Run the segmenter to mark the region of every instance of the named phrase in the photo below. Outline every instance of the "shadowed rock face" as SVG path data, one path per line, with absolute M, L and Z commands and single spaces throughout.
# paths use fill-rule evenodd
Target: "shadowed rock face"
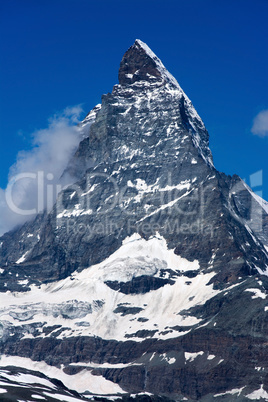
M 128 394 L 148 392 L 153 396 L 136 396 L 137 400 L 192 400 L 212 401 L 218 393 L 217 400 L 247 400 L 246 396 L 259 389 L 261 396 L 268 392 L 267 349 L 268 318 L 266 297 L 268 288 L 266 272 L 268 264 L 267 215 L 265 207 L 238 176 L 226 176 L 215 169 L 208 143 L 208 132 L 189 99 L 161 62 L 143 42 L 137 40 L 124 55 L 119 68 L 119 84 L 114 86 L 113 91 L 102 97 L 102 104 L 94 108 L 80 125 L 84 137 L 64 173 L 76 177 L 76 183 L 62 191 L 52 211 L 37 216 L 34 220 L 0 238 L 1 291 L 3 295 L 0 330 L 0 351 L 8 363 L 8 357 L 23 357 L 28 369 L 42 369 L 41 361 L 75 379 L 88 373 L 96 376 L 102 396 L 119 392 L 124 400 L 131 400 Z M 76 397 L 82 399 L 84 391 L 80 390 Z
M 136 41 L 134 45 L 126 52 L 121 61 L 118 76 L 120 86 L 131 84 L 137 81 L 149 81 L 150 78 L 154 77 L 161 81 L 161 72 L 157 69 L 157 65 L 155 61 L 147 54 L 145 49 L 139 44 L 139 41 Z

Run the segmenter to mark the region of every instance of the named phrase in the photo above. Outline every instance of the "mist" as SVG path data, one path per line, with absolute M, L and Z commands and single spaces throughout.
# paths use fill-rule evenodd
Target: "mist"
M 268 137 L 268 110 L 264 110 L 260 112 L 259 112 L 257 116 L 255 117 L 251 131 L 254 135 L 256 135 L 260 137 Z
M 35 215 L 45 209 L 50 210 L 52 207 L 58 193 L 62 187 L 62 183 L 61 176 L 81 140 L 82 134 L 77 125 L 83 111 L 80 105 L 66 108 L 63 112 L 59 113 L 48 119 L 48 124 L 47 128 L 35 131 L 32 135 L 32 148 L 27 151 L 22 151 L 18 153 L 15 164 L 10 168 L 8 180 L 8 184 L 6 189 L 0 189 L 0 235 L 23 223 L 28 220 L 33 219 Z M 69 182 L 68 184 L 65 177 L 65 185 L 72 183 L 72 178 L 68 178 Z

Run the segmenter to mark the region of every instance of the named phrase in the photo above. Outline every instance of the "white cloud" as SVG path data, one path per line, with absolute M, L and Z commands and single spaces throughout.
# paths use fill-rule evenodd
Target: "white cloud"
M 9 181 L 7 189 L 0 189 L 0 235 L 11 229 L 17 225 L 23 223 L 45 208 L 51 208 L 56 197 L 57 191 L 60 187 L 61 182 L 60 178 L 67 164 L 78 145 L 81 139 L 81 132 L 77 127 L 82 110 L 81 105 L 66 108 L 62 113 L 55 115 L 48 120 L 48 128 L 33 132 L 33 148 L 29 151 L 21 151 L 17 156 L 17 162 L 10 168 Z
M 261 137 L 265 137 L 268 136 L 268 110 L 263 110 L 255 117 L 251 131 L 252 133 Z

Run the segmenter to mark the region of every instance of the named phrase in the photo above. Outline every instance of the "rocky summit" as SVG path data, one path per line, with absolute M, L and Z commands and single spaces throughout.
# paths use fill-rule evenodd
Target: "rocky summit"
M 62 189 L 53 208 L 0 238 L 1 322 L 0 399 L 4 401 L 76 401 L 80 400 L 165 401 L 268 401 L 268 361 L 267 357 L 268 333 L 268 204 L 254 193 L 238 176 L 228 176 L 215 170 L 210 149 L 208 132 L 189 99 L 175 79 L 146 44 L 137 39 L 124 55 L 119 67 L 119 82 L 85 118 L 78 126 L 83 138 L 61 177 L 72 177 L 73 184 Z

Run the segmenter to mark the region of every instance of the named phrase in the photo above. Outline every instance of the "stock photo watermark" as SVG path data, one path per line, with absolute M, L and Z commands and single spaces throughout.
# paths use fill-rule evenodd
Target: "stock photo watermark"
M 45 210 L 54 212 L 56 229 L 65 229 L 69 235 L 84 237 L 84 241 L 88 241 L 95 235 L 108 235 L 112 233 L 120 233 L 123 224 L 127 233 L 141 232 L 147 235 L 161 231 L 168 233 L 187 234 L 199 234 L 213 237 L 214 229 L 213 224 L 206 222 L 207 204 L 210 193 L 216 189 L 209 182 L 194 185 L 194 181 L 185 180 L 176 185 L 172 173 L 168 171 L 164 186 L 157 183 L 147 184 L 143 179 L 134 179 L 134 183 L 130 180 L 125 179 L 125 184 L 119 183 L 110 175 L 96 172 L 87 174 L 82 184 L 71 184 L 65 188 L 55 180 L 53 174 L 40 171 L 36 173 L 24 173 L 13 177 L 6 190 L 6 204 L 13 213 L 27 217 L 35 215 Z M 228 210 L 235 219 L 247 224 L 256 231 L 261 231 L 263 227 L 261 199 L 262 194 L 263 172 L 259 171 L 250 175 L 249 181 L 252 191 L 240 178 L 230 187 L 228 198 Z M 250 194 L 244 214 L 239 211 L 240 199 L 245 198 L 245 194 Z M 21 204 L 20 200 L 24 197 L 28 201 Z

